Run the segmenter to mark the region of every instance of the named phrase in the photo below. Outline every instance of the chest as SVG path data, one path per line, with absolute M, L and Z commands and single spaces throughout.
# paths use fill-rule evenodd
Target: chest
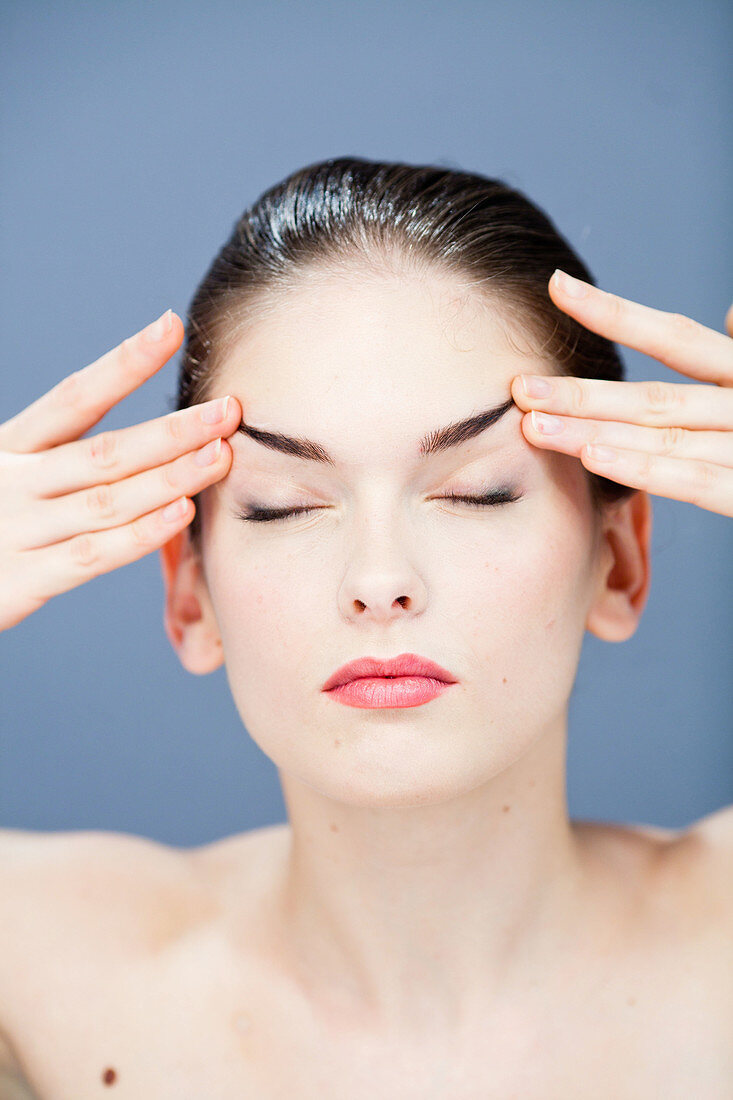
M 610 960 L 582 980 L 571 972 L 538 982 L 523 1000 L 505 1007 L 459 1036 L 369 1036 L 346 1027 L 320 1025 L 259 967 L 234 966 L 226 951 L 214 942 L 144 962 L 100 960 L 89 971 L 49 985 L 19 1035 L 18 1054 L 38 1100 L 96 1100 L 107 1093 L 116 1100 L 200 1100 L 204 1096 L 224 1100 L 344 1100 L 446 1100 L 599 1100 L 646 1100 L 663 1095 L 666 1100 L 731 1100 L 733 1096 L 733 1047 L 730 1024 L 686 965 L 666 975 Z

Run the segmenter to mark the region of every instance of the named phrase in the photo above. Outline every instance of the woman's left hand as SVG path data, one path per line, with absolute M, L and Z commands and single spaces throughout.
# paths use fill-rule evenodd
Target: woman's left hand
M 678 372 L 714 385 L 696 386 L 655 381 L 642 382 L 614 381 L 551 375 L 531 376 L 551 385 L 548 396 L 536 396 L 525 391 L 521 374 L 512 379 L 511 392 L 516 405 L 528 413 L 521 421 L 525 436 L 531 444 L 577 456 L 588 470 L 605 478 L 656 494 L 689 502 L 733 518 L 733 305 L 726 315 L 727 336 L 704 326 L 685 316 L 656 310 L 613 295 L 557 271 L 549 281 L 550 296 L 556 305 L 588 329 L 652 357 Z M 557 423 L 552 433 L 541 425 L 542 411 Z

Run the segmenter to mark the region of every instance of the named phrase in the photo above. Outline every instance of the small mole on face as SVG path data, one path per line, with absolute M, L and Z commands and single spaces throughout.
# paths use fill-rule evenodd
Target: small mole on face
M 333 832 L 338 832 L 339 828 L 337 824 L 335 823 L 331 823 L 330 826 L 330 830 Z
M 117 1079 L 117 1073 L 113 1068 L 109 1067 L 110 1068 L 105 1069 L 102 1075 L 102 1080 L 105 1085 L 111 1085 L 115 1083 Z
M 502 810 L 505 814 L 506 813 L 510 811 L 510 805 L 504 805 L 502 806 Z

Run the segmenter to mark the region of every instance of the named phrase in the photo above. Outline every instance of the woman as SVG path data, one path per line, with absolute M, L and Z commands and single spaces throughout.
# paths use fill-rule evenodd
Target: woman
M 733 1078 L 732 810 L 712 815 L 680 834 L 568 820 L 565 792 L 567 711 L 585 629 L 610 642 L 634 633 L 648 597 L 652 492 L 733 516 L 733 342 L 721 333 L 597 290 L 587 269 L 540 210 L 500 181 L 444 169 L 343 158 L 308 166 L 265 193 L 239 220 L 191 303 L 176 411 L 158 420 L 80 440 L 112 406 L 160 369 L 182 344 L 183 326 L 170 312 L 0 426 L 3 513 L 2 626 L 13 626 L 57 593 L 160 548 L 168 635 L 185 669 L 201 675 L 224 665 L 245 728 L 279 769 L 289 822 L 185 851 L 114 833 L 39 835 L 9 829 L 2 840 L 4 933 L 0 975 L 6 1059 L 44 1097 L 91 1097 L 112 1084 L 120 1097 L 614 1097 L 730 1097 Z M 709 386 L 625 382 L 613 341 L 635 347 Z M 524 386 L 537 375 L 550 392 Z

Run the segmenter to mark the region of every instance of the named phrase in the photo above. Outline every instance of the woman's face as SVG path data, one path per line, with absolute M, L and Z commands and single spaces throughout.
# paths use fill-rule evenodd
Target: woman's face
M 279 768 L 335 800 L 360 805 L 415 805 L 449 798 L 483 783 L 518 759 L 540 735 L 563 724 L 598 575 L 598 538 L 585 471 L 578 459 L 532 447 L 520 431 L 521 412 L 514 404 L 491 428 L 459 445 L 422 457 L 418 441 L 428 433 L 509 400 L 511 379 L 518 373 L 551 373 L 551 365 L 510 345 L 498 313 L 447 277 L 322 277 L 302 284 L 230 349 L 212 396 L 235 394 L 249 426 L 318 442 L 334 458 L 334 466 L 277 452 L 238 432 L 230 440 L 234 460 L 227 476 L 203 494 L 203 588 L 220 634 L 229 683 L 246 730 Z M 423 706 L 364 710 L 340 704 L 321 687 L 338 666 L 362 656 L 388 658 L 408 651 L 426 657 L 445 667 L 458 682 Z M 245 521 L 238 514 L 252 507 L 317 509 L 274 522 Z M 511 503 L 479 506 L 443 499 L 448 494 L 480 495 L 501 488 L 520 498 Z

